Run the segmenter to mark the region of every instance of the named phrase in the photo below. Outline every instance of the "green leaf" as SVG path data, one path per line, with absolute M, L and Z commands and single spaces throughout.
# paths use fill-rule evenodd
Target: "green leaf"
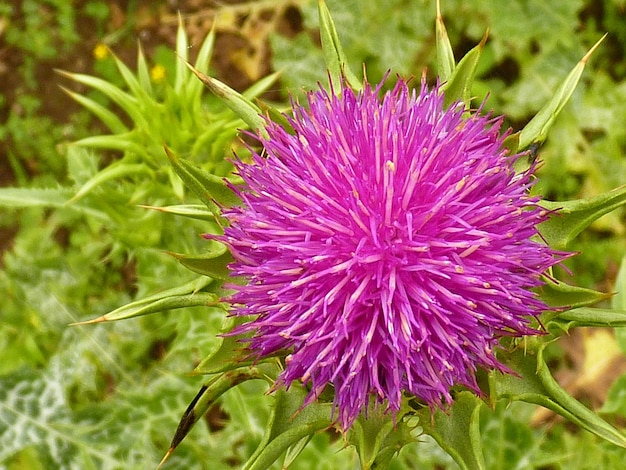
M 194 272 L 216 279 L 228 279 L 231 275 L 227 265 L 233 261 L 232 255 L 225 245 L 215 242 L 213 249 L 200 255 L 193 255 L 181 254 L 170 252 L 169 254 L 178 260 L 184 266 Z
M 621 310 L 626 310 L 626 256 L 623 256 L 621 262 L 620 267 L 615 282 L 614 288 L 616 292 L 612 299 L 611 306 L 616 309 Z M 626 329 L 615 330 L 615 335 L 616 341 L 623 353 L 626 354 Z
M 572 415 L 571 420 L 592 433 L 616 445 L 626 448 L 626 436 L 605 421 L 592 411 L 587 408 L 574 398 L 556 382 L 543 358 L 543 348 L 539 348 L 537 359 L 538 366 L 537 371 L 538 377 L 551 399 Z
M 378 404 L 372 401 L 367 413 L 363 413 L 358 417 L 349 431 L 349 442 L 355 446 L 359 456 L 361 469 L 387 469 L 392 459 L 404 445 L 414 441 L 411 432 L 412 428 L 407 425 L 404 416 L 411 408 L 405 404 L 394 420 L 386 411 L 384 405 Z
M 207 148 L 211 149 L 210 154 L 217 156 L 223 162 L 223 154 L 225 150 L 232 142 L 237 133 L 237 129 L 245 126 L 245 123 L 237 117 L 233 117 L 227 121 L 214 122 L 214 125 L 208 127 L 195 136 L 191 149 L 191 155 L 194 156 L 206 154 Z
M 589 198 L 561 202 L 541 201 L 541 205 L 548 210 L 553 211 L 548 220 L 539 225 L 539 231 L 549 245 L 558 250 L 564 250 L 576 236 L 602 216 L 626 204 L 626 184 L 611 191 Z
M 190 189 L 203 201 L 211 201 L 210 209 L 214 207 L 213 200 L 222 206 L 229 207 L 241 204 L 241 200 L 227 184 L 226 179 L 209 173 L 187 161 L 179 158 L 166 148 L 166 152 L 176 172 Z
M 172 165 L 173 170 L 183 182 L 187 188 L 189 188 L 212 213 L 216 214 L 220 214 L 220 210 L 201 183 L 194 175 L 188 171 L 185 165 L 181 164 L 181 160 L 177 157 L 166 147 L 164 147 L 166 153 Z
M 205 205 L 195 204 L 188 204 L 186 205 L 176 205 L 160 207 L 143 205 L 139 205 L 138 207 L 154 210 L 168 214 L 176 215 L 207 221 L 215 221 L 215 214 L 208 210 Z
M 283 463 L 283 468 L 289 468 L 310 442 L 313 438 L 315 434 L 311 434 L 304 437 L 298 442 L 287 449 Z
M 612 307 L 616 309 L 626 310 L 626 255 L 621 260 L 620 266 L 615 282 L 615 287 L 616 293 L 612 299 Z
M 318 6 L 318 10 L 320 26 L 320 35 L 324 59 L 330 76 L 332 88 L 335 94 L 339 94 L 342 87 L 342 82 L 344 78 L 353 90 L 357 91 L 362 90 L 363 84 L 350 69 L 342 47 L 332 18 L 324 0 L 319 0 Z
M 264 470 L 270 467 L 283 453 L 306 437 L 331 426 L 330 418 L 332 404 L 326 403 L 314 402 L 303 408 L 303 404 L 308 392 L 301 386 L 295 383 L 290 386 L 289 391 L 281 389 L 274 391 L 275 401 L 264 438 L 254 453 L 244 465 L 242 470 Z
M 102 135 L 87 137 L 71 143 L 70 145 L 73 145 L 81 147 L 99 148 L 113 150 L 118 150 L 122 152 L 130 152 L 141 156 L 145 156 L 147 152 L 146 148 L 136 142 L 137 138 L 137 131 L 130 131 L 123 134 L 107 135 Z
M 437 409 L 431 417 L 431 411 L 429 407 L 424 408 L 417 413 L 420 418 L 420 424 L 423 428 L 425 433 L 431 435 L 436 441 L 455 461 L 463 470 L 485 469 L 485 465 L 481 447 L 479 423 L 480 409 L 483 403 L 473 392 L 460 392 L 455 397 L 454 401 L 449 410 L 445 412 Z
M 221 330 L 223 334 L 217 337 L 215 343 L 217 345 L 214 350 L 198 364 L 191 374 L 196 375 L 209 375 L 267 362 L 272 362 L 276 360 L 275 358 L 284 357 L 286 353 L 284 351 L 258 358 L 253 355 L 250 350 L 246 348 L 245 339 L 247 335 L 235 335 L 229 334 L 235 326 L 243 323 L 244 319 L 227 316 L 224 320 Z
M 183 23 L 182 16 L 179 11 L 178 20 L 178 25 L 176 39 L 176 53 L 181 60 L 177 61 L 176 64 L 175 80 L 174 89 L 178 95 L 182 92 L 187 76 L 187 69 L 185 68 L 185 64 L 188 60 L 188 44 L 184 26 Z
M 124 374 L 131 376 L 112 361 L 119 358 L 116 346 L 103 338 L 122 334 L 95 327 L 88 335 L 81 335 L 79 329 L 68 329 L 66 340 L 60 344 L 43 370 L 22 369 L 0 379 L 0 462 L 7 468 L 69 469 L 73 468 L 110 470 L 128 468 L 155 468 L 158 462 L 155 445 L 168 437 L 167 429 L 176 425 L 180 409 L 184 408 L 183 395 L 193 392 L 190 385 L 177 374 L 167 373 L 163 370 L 154 377 L 154 368 L 147 374 L 145 363 L 138 367 L 131 385 L 123 380 Z M 116 392 L 101 402 L 85 384 L 94 379 L 86 371 L 94 367 L 106 367 L 106 372 L 116 379 Z M 173 468 L 190 468 L 201 459 L 209 458 L 210 452 L 194 451 L 192 457 L 186 448 L 172 459 Z M 38 466 L 21 467 L 19 462 L 30 450 Z M 203 439 L 207 438 L 206 432 L 198 430 Z M 132 344 L 137 346 L 138 338 L 132 338 Z M 73 393 L 88 395 L 79 398 Z
M 437 74 L 442 83 L 449 80 L 452 75 L 456 65 L 452 48 L 445 26 L 441 13 L 440 4 L 440 0 L 437 0 L 436 9 L 437 9 L 436 22 L 436 38 L 437 60 Z
M 506 470 L 515 468 L 520 470 L 529 468 L 536 469 L 543 468 L 541 457 L 541 446 L 544 442 L 542 430 L 538 430 L 531 423 L 536 406 L 521 402 L 512 403 L 502 400 L 496 404 L 494 409 L 487 407 L 482 407 L 480 424 L 482 448 L 484 449 L 485 464 L 488 469 Z M 556 455 L 554 461 L 560 461 Z
M 377 468 L 373 466 L 380 453 L 384 441 L 389 433 L 393 431 L 394 424 L 389 416 L 374 416 L 370 412 L 366 418 L 360 416 L 350 430 L 351 438 L 351 442 L 356 446 L 359 456 L 361 468 L 366 469 Z
M 137 77 L 133 73 L 117 56 L 112 55 L 118 70 L 131 92 L 137 100 L 143 112 L 148 113 L 146 108 L 155 102 L 152 96 L 147 93 L 145 89 L 140 83 Z
M 51 188 L 47 189 L 35 188 L 0 188 L 0 206 L 9 207 L 62 207 L 67 203 L 74 191 L 68 188 Z
M 153 96 L 153 92 L 149 69 L 143 51 L 142 47 L 140 42 L 138 42 L 137 67 L 137 74 L 139 82 L 142 88 L 147 95 Z
M 559 86 L 551 100 L 539 111 L 523 129 L 520 134 L 519 147 L 520 150 L 527 148 L 533 143 L 540 143 L 544 142 L 556 118 L 570 98 L 574 91 L 579 81 L 587 62 L 592 54 L 606 36 L 605 35 L 591 48 L 568 75 L 565 79 L 563 83 Z
M 224 372 L 251 365 L 259 360 L 251 356 L 249 351 L 245 349 L 245 344 L 241 342 L 242 337 L 234 335 L 226 335 L 217 337 L 217 348 L 201 361 L 192 372 L 195 375 L 207 375 Z M 225 333 L 229 333 L 233 328 L 235 324 L 235 319 L 231 317 L 227 317 L 221 330 Z
M 612 294 L 608 294 L 590 289 L 569 285 L 563 282 L 556 282 L 544 276 L 545 284 L 538 289 L 539 296 L 549 307 L 560 308 L 572 308 L 589 306 L 611 297 Z
M 148 125 L 136 98 L 103 79 L 83 74 L 71 73 L 60 70 L 56 70 L 56 72 L 75 81 L 93 88 L 101 92 L 121 107 L 140 128 L 148 129 Z
M 0 461 L 4 462 L 12 455 L 25 448 L 34 447 L 55 463 L 54 468 L 71 468 L 71 461 L 76 461 L 76 447 L 83 447 L 90 459 L 96 459 L 110 464 L 116 460 L 114 456 L 108 455 L 96 447 L 90 449 L 86 442 L 76 431 L 76 427 L 64 426 L 69 420 L 71 413 L 60 383 L 52 374 L 40 374 L 28 371 L 21 371 L 6 377 L 0 378 L 0 437 L 3 443 L 0 447 Z
M 216 293 L 208 291 L 206 288 L 212 284 L 213 280 L 205 277 L 201 277 L 182 286 L 163 291 L 153 295 L 130 303 L 116 309 L 106 314 L 91 320 L 72 323 L 72 325 L 83 325 L 111 321 L 116 321 L 176 309 L 188 307 L 217 305 L 220 301 L 220 297 Z
M 618 310 L 606 308 L 598 308 L 582 307 L 558 313 L 555 317 L 551 319 L 548 325 L 553 324 L 566 331 L 573 327 L 626 327 L 626 310 Z
M 96 220 L 106 222 L 110 221 L 109 216 L 92 205 L 77 203 L 69 205 L 69 202 L 74 191 L 68 188 L 55 188 L 51 189 L 31 188 L 0 188 L 0 206 L 17 208 L 32 207 L 43 207 L 66 208 L 92 217 Z
M 260 108 L 247 98 L 218 80 L 208 76 L 202 73 L 189 64 L 187 66 L 201 82 L 205 84 L 217 97 L 252 129 L 260 133 L 265 137 L 267 137 L 265 130 L 265 121 L 260 114 Z
M 216 23 L 215 21 L 209 33 L 205 38 L 198 53 L 194 66 L 197 70 L 204 71 L 208 70 L 210 61 L 212 54 L 215 41 L 215 27 Z M 187 95 L 189 100 L 189 104 L 192 105 L 194 101 L 198 100 L 203 88 L 203 83 L 194 77 L 190 76 L 187 83 Z
M 610 442 L 621 447 L 626 447 L 626 437 L 592 411 L 584 406 L 562 388 L 551 375 L 548 367 L 543 359 L 543 350 L 547 344 L 542 342 L 539 346 L 537 356 L 519 349 L 512 353 L 505 363 L 515 371 L 517 375 L 492 372 L 489 379 L 492 403 L 501 398 L 513 400 L 518 400 L 543 406 L 562 416 L 573 423 Z
M 97 187 L 110 180 L 125 177 L 136 174 L 142 174 L 152 175 L 152 171 L 144 164 L 130 164 L 119 161 L 110 165 L 98 173 L 83 185 L 82 186 L 69 202 L 71 203 L 76 201 L 83 197 Z
M 448 81 L 442 85 L 442 89 L 445 95 L 444 106 L 448 107 L 457 101 L 461 101 L 465 104 L 465 108 L 469 109 L 472 96 L 472 86 L 475 76 L 478 63 L 488 36 L 486 32 L 480 43 L 472 49 L 462 58 L 454 69 Z
M 123 134 L 129 131 L 128 129 L 123 123 L 116 114 L 112 112 L 108 109 L 95 101 L 88 98 L 80 94 L 73 92 L 65 87 L 61 86 L 61 89 L 73 99 L 93 113 L 115 134 Z
M 220 396 L 232 388 L 248 380 L 261 379 L 268 380 L 270 376 L 275 376 L 276 366 L 267 364 L 256 367 L 243 368 L 225 372 L 215 377 L 207 384 L 203 385 L 185 411 L 180 421 L 169 448 L 158 468 L 162 466 L 192 429 L 195 424 L 199 421 Z
M 191 294 L 166 297 L 148 303 L 141 301 L 130 303 L 96 319 L 83 322 L 73 323 L 73 325 L 82 325 L 110 321 L 115 321 L 132 318 L 144 315 L 163 312 L 176 309 L 199 306 L 209 306 L 218 304 L 221 300 L 216 294 L 208 292 L 200 292 Z

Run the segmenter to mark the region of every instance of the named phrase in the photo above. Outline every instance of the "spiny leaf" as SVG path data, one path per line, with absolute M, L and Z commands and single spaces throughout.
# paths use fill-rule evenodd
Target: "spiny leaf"
M 247 366 L 260 364 L 266 362 L 273 362 L 278 358 L 287 355 L 284 351 L 265 356 L 259 359 L 252 354 L 250 350 L 246 348 L 245 339 L 247 335 L 236 335 L 230 334 L 235 326 L 244 322 L 241 318 L 226 317 L 221 330 L 223 334 L 217 338 L 217 348 L 201 361 L 192 372 L 192 375 L 208 375 L 225 372 L 231 370 L 238 369 Z
M 241 322 L 241 318 L 226 317 L 221 330 L 225 334 L 217 338 L 217 348 L 198 364 L 191 374 L 197 375 L 207 375 L 224 372 L 251 365 L 255 362 L 255 358 L 250 356 L 250 351 L 245 349 L 245 345 L 241 341 L 242 337 L 237 335 L 229 334 L 234 327 L 237 321 Z
M 160 207 L 143 205 L 137 206 L 144 208 L 169 214 L 176 215 L 207 221 L 215 221 L 215 214 L 207 210 L 206 206 L 198 204 L 188 204 L 186 205 L 177 205 Z
M 128 304 L 98 318 L 82 322 L 71 323 L 71 325 L 82 325 L 121 320 L 128 319 L 140 316 L 188 307 L 215 305 L 220 302 L 220 298 L 214 293 L 202 292 L 185 295 L 167 297 L 152 302 L 148 304 L 138 305 Z
M 113 447 L 103 445 L 93 446 L 88 445 L 89 431 L 84 425 L 72 421 L 73 415 L 61 382 L 51 371 L 38 372 L 23 370 L 0 379 L 0 438 L 3 444 L 0 448 L 0 462 L 8 463 L 11 457 L 28 448 L 36 448 L 47 461 L 55 464 L 53 468 L 81 468 L 77 463 L 81 461 L 99 462 L 102 468 L 114 468 L 124 463 L 111 452 Z
M 9 207 L 45 207 L 68 208 L 90 216 L 97 220 L 105 222 L 110 221 L 110 217 L 104 212 L 93 207 L 93 205 L 77 203 L 68 205 L 74 190 L 67 188 L 53 188 L 49 189 L 33 188 L 0 188 L 0 206 Z
M 218 120 L 217 118 L 213 121 L 213 125 L 209 126 L 197 135 L 194 140 L 190 155 L 197 155 L 206 152 L 207 147 L 213 149 L 210 153 L 213 155 L 219 155 L 219 159 L 223 158 L 224 149 L 228 147 L 232 144 L 233 137 L 237 135 L 237 129 L 242 127 L 246 124 L 240 119 L 231 115 L 230 110 L 226 110 L 229 115 L 229 119 Z
M 428 407 L 417 413 L 420 417 L 420 424 L 423 428 L 425 433 L 431 435 L 437 442 L 455 461 L 463 470 L 486 469 L 480 441 L 479 420 L 480 407 L 484 404 L 476 395 L 470 392 L 462 392 L 456 395 L 454 402 L 446 413 L 440 410 L 435 411 L 433 415 Z
M 184 160 L 180 159 L 165 146 L 165 151 L 176 173 L 190 190 L 205 204 L 211 213 L 216 215 L 217 220 L 221 212 L 216 202 L 223 206 L 229 207 L 241 203 L 240 199 L 229 186 L 225 178 L 217 176 L 207 172 Z
M 260 109 L 253 103 L 250 100 L 218 80 L 208 76 L 195 69 L 191 64 L 187 63 L 187 67 L 192 71 L 199 80 L 203 83 L 233 111 L 238 116 L 252 129 L 261 133 L 264 137 L 268 137 L 265 130 L 265 121 L 260 114 Z
M 129 68 L 114 54 L 112 54 L 114 60 L 118 70 L 131 92 L 135 97 L 144 112 L 146 112 L 146 108 L 155 102 L 152 96 L 148 94 L 137 78 Z
M 614 288 L 616 293 L 611 300 L 611 306 L 616 309 L 626 310 L 626 254 L 621 258 L 620 267 L 615 280 Z M 615 330 L 615 338 L 622 352 L 626 354 L 626 329 Z M 622 389 L 626 391 L 626 388 Z
M 9 207 L 35 207 L 39 206 L 48 207 L 61 207 L 67 203 L 73 193 L 72 189 L 64 188 L 51 188 L 47 189 L 37 188 L 0 188 L 0 206 Z
M 228 185 L 225 178 L 209 173 L 187 161 L 176 157 L 169 151 L 168 156 L 178 174 L 192 190 L 200 188 L 205 197 L 210 195 L 210 199 L 225 207 L 230 207 L 241 204 L 241 200 Z M 193 180 L 193 187 L 189 185 L 191 180 Z M 185 178 L 181 177 L 185 174 Z
M 537 363 L 538 363 L 537 372 L 538 377 L 551 399 L 572 415 L 572 421 L 596 435 L 616 445 L 626 448 L 626 436 L 609 424 L 570 395 L 567 391 L 562 388 L 552 376 L 548 367 L 543 358 L 543 351 L 545 344 L 538 350 Z
M 137 57 L 137 72 L 138 80 L 142 88 L 148 96 L 153 96 L 153 92 L 150 74 L 143 50 L 140 42 L 138 42 L 137 48 L 138 52 Z
M 188 47 L 187 38 L 182 20 L 182 16 L 179 11 L 178 18 L 178 26 L 176 38 L 176 52 L 181 61 L 176 61 L 175 81 L 174 88 L 177 94 L 180 94 L 183 88 L 187 74 L 187 71 L 184 65 L 188 60 Z
M 519 145 L 519 149 L 522 150 L 534 143 L 542 143 L 545 139 L 556 118 L 570 98 L 574 91 L 578 83 L 584 69 L 590 57 L 606 36 L 606 33 L 585 55 L 568 75 L 555 92 L 552 98 L 531 120 L 520 133 Z
M 108 109 L 95 101 L 88 98 L 80 94 L 75 93 L 63 86 L 60 88 L 73 99 L 93 113 L 115 134 L 122 134 L 128 132 L 128 128 L 123 123 L 116 114 L 112 112 Z
M 442 85 L 442 89 L 445 95 L 444 105 L 447 107 L 458 101 L 462 101 L 468 110 L 471 100 L 471 90 L 478 63 L 488 36 L 488 30 L 478 45 L 472 49 L 462 58 L 454 69 L 448 81 Z
M 437 60 L 437 75 L 442 82 L 446 82 L 451 77 L 456 65 L 452 48 L 441 13 L 440 4 L 440 0 L 437 0 L 436 7 L 436 38 Z
M 403 418 L 411 409 L 408 405 L 404 404 L 393 421 L 388 412 L 379 404 L 371 402 L 368 409 L 365 413 L 360 414 L 350 429 L 348 436 L 349 442 L 356 447 L 359 457 L 361 468 L 366 469 L 387 468 L 393 457 L 406 444 L 413 441 L 409 427 Z
M 283 463 L 283 468 L 287 469 L 292 465 L 295 460 L 301 453 L 312 439 L 314 435 L 310 433 L 310 435 L 304 437 L 299 441 L 295 444 L 292 445 L 287 449 Z
M 230 252 L 224 244 L 215 243 L 213 249 L 200 255 L 189 255 L 170 252 L 169 254 L 178 260 L 182 265 L 195 272 L 215 279 L 228 279 L 230 275 L 230 271 L 227 265 L 232 262 L 233 258 Z
M 215 26 L 215 21 L 209 33 L 204 40 L 198 53 L 194 67 L 198 70 L 208 70 L 211 56 L 212 54 L 215 41 Z M 192 103 L 197 100 L 202 90 L 202 82 L 191 76 L 187 83 L 187 95 L 190 103 Z
M 143 173 L 151 175 L 152 171 L 144 164 L 131 164 L 120 161 L 107 167 L 98 173 L 83 185 L 69 202 L 70 203 L 74 202 L 83 197 L 94 189 L 107 181 L 114 179 L 130 176 L 130 175 Z
M 122 134 L 110 135 L 102 135 L 87 137 L 71 143 L 71 145 L 82 147 L 99 148 L 111 150 L 118 150 L 122 152 L 127 152 L 142 156 L 146 154 L 146 148 L 136 142 L 137 140 L 137 131 L 130 131 Z
M 548 244 L 555 249 L 564 250 L 574 238 L 596 220 L 626 203 L 626 184 L 611 191 L 588 198 L 562 202 L 540 201 L 541 205 L 548 210 L 553 211 L 549 219 L 539 226 L 539 230 Z
M 245 368 L 226 372 L 215 377 L 201 388 L 185 411 L 180 421 L 169 448 L 158 467 L 161 468 L 182 441 L 188 434 L 196 423 L 201 419 L 208 410 L 222 394 L 234 387 L 246 381 L 256 379 L 263 379 L 267 377 L 276 375 L 276 365 L 260 365 L 262 366 Z
M 56 69 L 56 72 L 66 77 L 95 89 L 101 92 L 121 107 L 132 119 L 140 128 L 148 128 L 147 122 L 139 106 L 136 98 L 103 79 L 83 74 L 71 73 Z
M 72 323 L 71 325 L 81 325 L 121 320 L 164 311 L 169 310 L 188 307 L 215 305 L 220 302 L 220 297 L 214 292 L 206 291 L 206 289 L 214 280 L 202 277 L 181 286 L 163 291 L 148 297 L 132 302 L 101 316 L 94 319 L 81 322 Z
M 358 91 L 362 89 L 363 84 L 350 69 L 342 47 L 332 18 L 324 0 L 319 0 L 318 8 L 320 27 L 320 36 L 324 58 L 331 80 L 331 85 L 335 93 L 340 93 L 342 82 L 344 78 L 353 90 Z
M 611 327 L 613 328 L 626 326 L 626 311 L 612 309 L 583 307 L 558 313 L 555 317 L 550 320 L 547 326 L 553 325 L 558 327 L 567 332 L 570 328 L 577 327 Z
M 569 285 L 563 282 L 556 282 L 548 278 L 544 278 L 545 284 L 538 289 L 539 296 L 549 307 L 558 308 L 573 308 L 589 306 L 611 297 L 613 295 L 590 289 Z
M 253 454 L 243 467 L 243 470 L 264 470 L 270 467 L 283 453 L 306 437 L 311 435 L 317 431 L 330 427 L 331 403 L 314 402 L 303 408 L 303 404 L 308 392 L 302 387 L 292 383 L 288 393 L 281 389 L 274 391 L 275 401 L 264 438 Z
M 548 367 L 543 359 L 543 350 L 548 343 L 540 343 L 538 349 L 537 356 L 519 349 L 512 353 L 505 363 L 515 371 L 516 375 L 491 372 L 489 379 L 492 403 L 501 398 L 523 401 L 543 406 L 562 416 L 573 423 L 606 440 L 621 447 L 626 447 L 626 437 L 592 411 L 585 407 L 560 386 L 551 375 Z

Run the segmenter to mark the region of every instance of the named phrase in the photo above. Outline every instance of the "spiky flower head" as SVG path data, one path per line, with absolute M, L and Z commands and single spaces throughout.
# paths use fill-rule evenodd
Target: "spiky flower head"
M 479 392 L 475 377 L 476 368 L 506 370 L 493 353 L 501 335 L 536 335 L 530 323 L 546 306 L 529 290 L 541 284 L 540 274 L 558 261 L 560 255 L 536 240 L 537 226 L 547 215 L 528 194 L 533 170 L 517 174 L 512 166 L 519 155 L 507 155 L 500 130 L 502 119 L 479 113 L 467 115 L 459 102 L 446 110 L 441 88 L 412 90 L 400 79 L 394 89 L 381 96 L 381 87 L 366 86 L 359 94 L 344 85 L 339 97 L 322 90 L 308 94 L 308 107 L 294 102 L 290 130 L 268 121 L 266 138 L 260 137 L 266 155 L 253 154 L 251 163 L 236 161 L 236 168 L 246 184 L 237 191 L 244 204 L 223 212 L 229 224 L 221 238 L 234 255 L 233 274 L 248 280 L 232 294 L 233 315 L 251 317 L 236 331 L 252 333 L 248 347 L 259 357 L 287 350 L 286 366 L 277 383 L 288 387 L 295 380 L 312 387 L 306 403 L 314 401 L 329 384 L 334 388 L 334 400 L 341 426 L 347 430 L 362 410 L 366 410 L 373 395 L 393 413 L 399 411 L 403 394 L 414 395 L 433 407 L 450 403 L 452 386 L 463 385 Z

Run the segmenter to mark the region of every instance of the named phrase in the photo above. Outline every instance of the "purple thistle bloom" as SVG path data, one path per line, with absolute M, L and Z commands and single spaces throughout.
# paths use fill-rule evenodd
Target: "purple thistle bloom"
M 540 333 L 529 324 L 547 306 L 529 289 L 541 285 L 540 275 L 563 256 L 535 239 L 538 224 L 548 216 L 528 194 L 533 169 L 517 175 L 512 166 L 519 155 L 508 155 L 499 132 L 502 118 L 465 113 L 461 103 L 445 109 L 440 88 L 430 89 L 423 83 L 418 94 L 401 81 L 381 98 L 380 87 L 367 86 L 358 94 L 346 86 L 338 98 L 322 90 L 308 94 L 308 107 L 293 103 L 292 133 L 268 121 L 268 139 L 261 139 L 267 157 L 254 154 L 252 163 L 235 162 L 245 185 L 239 192 L 243 205 L 223 211 L 230 224 L 218 239 L 227 244 L 234 256 L 233 275 L 245 277 L 247 284 L 234 286 L 232 314 L 253 317 L 235 332 L 252 332 L 249 349 L 260 358 L 284 350 L 290 353 L 276 385 L 288 387 L 295 380 L 312 386 L 306 403 L 313 402 L 327 385 L 333 385 L 341 427 L 348 429 L 373 396 L 395 415 L 400 407 L 403 392 L 414 395 L 433 407 L 451 403 L 450 387 L 461 384 L 479 393 L 475 377 L 476 368 L 507 370 L 493 355 L 500 336 L 520 336 Z

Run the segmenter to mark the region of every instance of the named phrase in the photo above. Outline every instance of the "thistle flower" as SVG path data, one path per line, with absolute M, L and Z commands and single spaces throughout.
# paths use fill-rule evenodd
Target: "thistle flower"
M 500 336 L 536 335 L 531 320 L 547 307 L 530 289 L 541 284 L 540 275 L 563 256 L 536 240 L 537 225 L 548 217 L 528 193 L 534 168 L 517 174 L 512 166 L 519 155 L 509 155 L 503 147 L 502 119 L 476 112 L 468 116 L 459 102 L 446 110 L 441 90 L 422 84 L 418 93 L 400 79 L 395 88 L 381 97 L 381 86 L 366 86 L 358 94 L 345 85 L 338 97 L 321 90 L 308 94 L 308 107 L 293 102 L 293 117 L 288 119 L 294 131 L 268 121 L 267 138 L 259 137 L 267 155 L 254 154 L 251 163 L 235 162 L 245 185 L 237 191 L 244 204 L 224 211 L 229 224 L 220 240 L 227 244 L 234 257 L 233 274 L 248 280 L 232 294 L 233 315 L 251 317 L 235 331 L 252 333 L 248 347 L 260 358 L 283 350 L 289 353 L 277 385 L 287 387 L 296 380 L 311 387 L 305 404 L 312 403 L 329 384 L 334 388 L 334 403 L 342 427 L 347 430 L 373 397 L 395 415 L 400 408 L 403 393 L 417 397 L 432 407 L 443 407 L 452 400 L 451 387 L 461 384 L 479 393 L 475 377 L 477 368 L 507 371 L 493 353 Z

